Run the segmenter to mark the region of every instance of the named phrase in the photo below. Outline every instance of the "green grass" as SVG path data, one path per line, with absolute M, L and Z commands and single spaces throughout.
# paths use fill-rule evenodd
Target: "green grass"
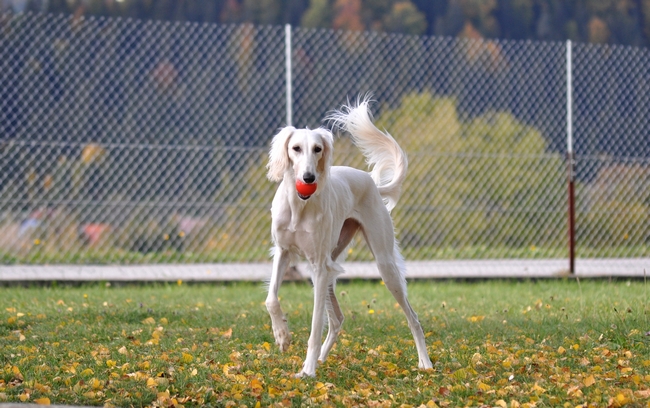
M 649 290 L 645 282 L 552 280 L 548 281 L 490 281 L 470 283 L 416 281 L 409 285 L 410 300 L 422 321 L 435 370 L 424 372 L 417 369 L 417 355 L 402 313 L 380 282 L 345 282 L 336 287 L 346 319 L 340 339 L 315 379 L 293 379 L 292 374 L 299 371 L 305 354 L 311 316 L 312 288 L 304 283 L 286 283 L 281 290 L 283 306 L 295 341 L 285 354 L 276 349 L 264 304 L 265 290 L 258 284 L 203 285 L 169 284 L 122 286 L 99 284 L 77 287 L 0 287 L 0 401 L 121 406 L 310 406 L 399 406 L 403 404 L 437 406 L 579 406 L 646 406 L 650 393 Z

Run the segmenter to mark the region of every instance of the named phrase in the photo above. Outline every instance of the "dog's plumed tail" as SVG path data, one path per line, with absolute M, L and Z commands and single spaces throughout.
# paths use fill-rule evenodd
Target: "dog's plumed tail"
M 336 111 L 328 116 L 328 120 L 350 134 L 355 145 L 362 151 L 371 170 L 370 174 L 378 188 L 380 194 L 384 200 L 389 211 L 394 208 L 400 196 L 402 184 L 406 176 L 408 165 L 407 155 L 389 133 L 380 131 L 373 123 L 369 107 L 369 98 L 357 101 L 356 106 L 344 106 L 340 111 Z

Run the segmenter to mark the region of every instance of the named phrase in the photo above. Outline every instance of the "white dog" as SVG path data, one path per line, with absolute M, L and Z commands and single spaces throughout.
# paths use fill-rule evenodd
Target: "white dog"
M 311 330 L 306 357 L 301 371 L 297 376 L 315 376 L 318 361 L 324 361 L 336 340 L 344 318 L 335 294 L 335 279 L 345 270 L 336 262 L 358 230 L 362 232 L 376 260 L 381 277 L 403 310 L 414 338 L 419 358 L 419 369 L 433 368 L 427 353 L 424 334 L 416 314 L 407 300 L 404 262 L 394 236 L 394 228 L 389 212 L 396 204 L 407 169 L 407 157 L 394 139 L 373 126 L 366 98 L 354 107 L 345 107 L 328 118 L 350 134 L 354 143 L 366 156 L 368 164 L 373 167 L 371 173 L 344 166 L 332 166 L 333 137 L 329 130 L 284 128 L 272 139 L 268 167 L 268 178 L 275 182 L 281 182 L 272 203 L 272 237 L 275 245 L 272 273 L 266 303 L 272 322 L 274 337 L 281 350 L 287 350 L 291 341 L 291 335 L 278 298 L 278 291 L 285 271 L 302 254 L 311 265 L 314 290 L 314 305 Z M 327 312 L 329 329 L 325 342 L 321 345 L 325 311 Z

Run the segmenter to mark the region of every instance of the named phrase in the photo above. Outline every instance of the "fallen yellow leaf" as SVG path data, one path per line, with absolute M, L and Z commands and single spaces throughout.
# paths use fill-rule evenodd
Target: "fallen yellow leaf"
M 484 383 L 479 381 L 478 386 L 479 390 L 486 392 L 491 390 L 491 387 L 488 385 Z
M 94 391 L 95 390 L 101 390 L 103 387 L 103 383 L 99 380 L 97 378 L 93 378 L 90 382 L 90 384 Z
M 191 354 L 187 353 L 182 353 L 181 362 L 186 363 L 190 363 L 193 361 L 193 357 Z
M 148 317 L 141 322 L 144 324 L 151 325 L 155 324 L 155 319 L 152 317 Z
M 540 387 L 536 382 L 532 388 L 532 391 L 537 394 L 541 394 L 546 392 L 546 389 Z
M 92 369 L 88 368 L 84 370 L 79 374 L 82 376 L 89 376 L 94 374 L 94 371 Z

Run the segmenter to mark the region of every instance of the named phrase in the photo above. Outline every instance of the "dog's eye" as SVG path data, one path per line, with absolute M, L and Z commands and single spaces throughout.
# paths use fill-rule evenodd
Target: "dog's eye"
M 299 146 L 295 146 L 292 148 L 295 152 L 300 153 L 301 151 L 301 147 Z
M 322 150 L 322 148 L 318 146 L 317 145 L 314 149 L 315 154 L 316 153 L 320 153 Z

